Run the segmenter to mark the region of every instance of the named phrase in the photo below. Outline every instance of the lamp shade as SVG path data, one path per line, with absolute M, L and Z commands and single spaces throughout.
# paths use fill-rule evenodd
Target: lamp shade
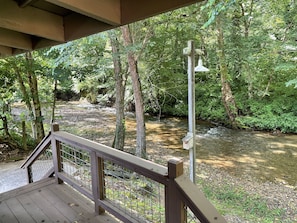
M 194 71 L 197 72 L 209 72 L 209 69 L 203 66 L 202 61 L 202 60 L 199 56 L 198 62 L 198 66 L 195 67 Z

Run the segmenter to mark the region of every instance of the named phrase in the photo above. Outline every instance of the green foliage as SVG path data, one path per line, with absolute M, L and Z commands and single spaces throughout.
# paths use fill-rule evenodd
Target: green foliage
M 19 148 L 23 148 L 23 145 L 21 144 L 22 140 L 23 142 L 22 135 L 14 131 L 12 131 L 11 134 L 11 138 L 10 140 L 16 143 L 19 147 Z M 37 145 L 37 143 L 35 139 L 28 135 L 27 136 L 26 140 L 27 148 L 30 151 L 34 150 L 34 149 Z
M 286 83 L 287 88 L 288 87 L 294 85 L 294 88 L 297 88 L 297 78 L 295 79 L 293 79 L 287 82 Z
M 284 133 L 297 132 L 297 124 L 296 126 L 297 119 L 296 114 L 292 113 L 286 113 L 279 116 L 273 115 L 270 111 L 270 113 L 264 115 L 254 116 L 246 116 L 238 117 L 238 121 L 243 128 L 251 128 L 259 130 L 264 130 L 268 131 L 275 130 L 279 130 Z
M 291 90 L 291 98 L 289 92 L 286 92 L 286 96 L 282 91 L 277 91 L 279 92 L 273 94 L 268 98 L 262 98 L 249 100 L 246 105 L 249 109 L 244 112 L 245 116 L 238 117 L 238 120 L 242 127 L 246 128 L 253 128 L 259 130 L 279 130 L 284 133 L 293 132 L 297 132 L 297 107 L 295 102 L 295 98 L 293 93 Z M 271 100 L 272 97 L 275 100 Z
M 120 32 L 116 29 L 113 33 L 120 42 L 119 56 L 121 60 L 123 72 L 127 72 L 127 62 L 124 57 L 129 49 L 136 53 L 146 113 L 185 116 L 188 112 L 187 85 L 187 58 L 183 54 L 183 50 L 187 45 L 187 40 L 194 40 L 196 48 L 201 51 L 204 65 L 210 69 L 209 73 L 204 74 L 196 73 L 196 114 L 197 118 L 223 123 L 227 123 L 226 112 L 222 103 L 220 70 L 217 55 L 217 30 L 211 24 L 215 22 L 219 14 L 222 21 L 222 28 L 224 35 L 224 47 L 228 71 L 228 79 L 239 110 L 238 123 L 244 128 L 252 128 L 262 130 L 280 130 L 284 132 L 296 132 L 296 111 L 295 100 L 297 96 L 297 72 L 295 63 L 297 55 L 295 36 L 297 30 L 296 3 L 288 0 L 280 1 L 273 0 L 264 2 L 258 1 L 211 0 L 173 11 L 132 24 L 131 29 L 133 36 L 133 47 L 123 48 Z M 47 49 L 34 52 L 35 63 L 34 70 L 39 78 L 40 99 L 44 102 L 51 102 L 54 82 L 58 80 L 58 91 L 64 92 L 74 91 L 87 99 L 92 103 L 112 106 L 115 100 L 115 86 L 110 45 L 106 33 L 102 33 Z M 12 65 L 18 66 L 23 72 L 26 66 L 21 56 L 0 61 L 0 83 L 2 87 L 0 91 L 0 103 L 12 103 L 22 98 L 16 83 Z M 125 105 L 132 105 L 134 100 L 131 80 L 128 77 L 125 95 Z
M 202 11 L 206 9 L 211 9 L 209 10 L 208 11 L 208 20 L 202 27 L 202 28 L 206 28 L 213 23 L 218 15 L 219 14 L 224 11 L 228 9 L 229 7 L 235 3 L 235 0 L 223 0 L 219 1 L 215 0 L 209 0 L 211 1 L 207 1 L 206 4 L 201 7 L 201 11 Z
M 221 213 L 234 213 L 252 222 L 266 222 L 268 223 L 275 222 L 276 219 L 280 219 L 285 212 L 285 210 L 281 209 L 273 209 L 269 208 L 265 200 L 259 196 L 249 194 L 242 189 L 238 188 L 234 188 L 227 184 L 220 187 L 216 187 L 209 185 L 203 184 L 203 191 L 207 198 L 211 200 L 215 205 Z

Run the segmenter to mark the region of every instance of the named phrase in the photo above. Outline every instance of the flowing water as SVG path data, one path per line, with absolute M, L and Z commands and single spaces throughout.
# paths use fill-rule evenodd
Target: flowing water
M 238 176 L 245 176 L 249 175 L 257 179 L 265 181 L 280 182 L 293 187 L 297 187 L 297 135 L 283 134 L 271 134 L 266 132 L 235 130 L 213 125 L 206 122 L 196 122 L 196 145 L 197 162 L 205 163 L 216 167 L 223 168 L 231 174 Z M 114 109 L 110 109 L 102 108 L 85 103 L 77 102 L 59 104 L 57 109 L 58 123 L 60 123 L 60 128 L 69 131 L 76 127 L 80 130 L 74 133 L 99 142 L 107 145 L 111 145 L 115 127 L 115 113 Z M 182 138 L 186 135 L 188 126 L 187 119 L 175 118 L 164 118 L 159 121 L 151 117 L 147 117 L 146 125 L 147 133 L 147 149 L 148 153 L 155 153 L 159 156 L 161 155 L 164 160 L 169 156 L 188 157 L 188 151 L 182 149 Z M 131 113 L 126 120 L 126 142 L 131 148 L 135 147 L 136 129 L 135 119 Z
M 283 134 L 273 134 L 265 132 L 254 131 L 234 130 L 204 122 L 197 121 L 196 126 L 196 145 L 197 162 L 205 163 L 216 167 L 223 168 L 231 174 L 238 176 L 245 176 L 249 175 L 257 179 L 265 181 L 280 182 L 293 187 L 297 187 L 297 135 Z M 147 149 L 148 153 L 157 153 L 162 156 L 164 160 L 171 156 L 188 157 L 188 151 L 182 149 L 182 138 L 187 134 L 188 122 L 186 118 L 164 118 L 159 121 L 152 117 L 147 117 L 146 121 L 147 139 Z M 83 106 L 79 105 L 79 113 L 75 103 L 70 108 L 68 103 L 66 113 L 64 108 L 60 108 L 62 120 L 68 120 L 67 122 L 61 123 L 61 127 L 68 124 L 81 126 L 80 130 L 85 133 L 89 132 L 83 126 L 94 128 L 98 130 L 103 129 L 103 134 L 98 139 L 98 132 L 90 132 L 95 135 L 92 139 L 110 145 L 112 141 L 115 127 L 115 111 L 112 109 L 103 109 L 96 106 Z M 126 142 L 131 148 L 135 148 L 136 128 L 135 119 L 132 115 L 128 115 L 126 121 Z M 74 123 L 68 121 L 73 118 Z
M 283 134 L 273 134 L 265 132 L 253 131 L 234 130 L 219 126 L 215 126 L 204 122 L 197 122 L 196 127 L 196 148 L 197 162 L 205 163 L 216 167 L 223 168 L 231 174 L 238 176 L 244 176 L 249 175 L 260 180 L 265 181 L 279 182 L 297 187 L 297 135 Z M 182 143 L 181 139 L 185 136 L 187 129 L 187 119 L 168 118 L 163 120 L 159 123 L 156 121 L 147 121 L 148 136 L 152 136 L 153 139 L 162 141 L 165 146 L 174 150 L 176 155 L 183 154 L 184 156 L 187 151 L 181 151 Z
M 250 175 L 264 181 L 277 181 L 289 184 L 293 186 L 297 186 L 297 135 L 273 135 L 263 132 L 252 132 L 232 130 L 222 127 L 212 127 L 204 130 L 200 130 L 197 136 L 197 157 L 203 162 L 224 168 L 230 172 L 237 175 Z

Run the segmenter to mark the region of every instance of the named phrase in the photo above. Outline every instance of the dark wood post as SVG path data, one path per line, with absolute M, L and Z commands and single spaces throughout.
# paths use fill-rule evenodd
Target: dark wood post
M 186 214 L 185 205 L 181 200 L 176 184 L 174 180 L 177 177 L 181 176 L 183 173 L 183 163 L 181 160 L 175 159 L 171 159 L 168 163 L 168 186 L 165 187 L 165 209 L 166 223 L 182 223 L 186 222 Z
M 91 159 L 91 166 L 92 186 L 92 190 L 94 199 L 95 207 L 95 212 L 98 214 L 102 214 L 106 211 L 101 207 L 100 206 L 98 200 L 103 200 L 104 198 L 104 189 L 105 191 L 104 182 L 104 167 L 103 160 L 101 157 L 97 157 L 96 152 L 92 152 L 90 153 Z
M 55 178 L 57 183 L 60 184 L 64 182 L 58 177 L 58 173 L 62 171 L 61 155 L 60 152 L 60 144 L 55 138 L 53 134 L 55 132 L 59 131 L 59 125 L 57 124 L 52 124 L 51 129 L 51 134 L 52 132 L 51 138 L 51 142 L 53 157 L 54 166 L 55 174 Z
M 31 183 L 33 183 L 33 178 L 32 165 L 31 165 L 26 168 L 27 170 L 27 175 L 29 185 Z

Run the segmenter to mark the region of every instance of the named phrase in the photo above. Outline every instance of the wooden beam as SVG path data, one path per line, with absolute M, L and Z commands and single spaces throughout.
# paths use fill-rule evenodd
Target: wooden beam
M 24 8 L 20 8 L 16 2 L 9 0 L 1 0 L 0 15 L 0 27 L 7 29 L 10 29 L 15 31 L 37 36 L 61 42 L 64 42 L 64 34 L 63 19 L 62 17 L 39 9 L 29 6 Z
M 0 28 L 0 45 L 27 50 L 32 50 L 32 46 L 31 37 L 28 35 L 21 33 Z
M 68 41 L 74 40 L 83 37 L 87 36 L 107 30 L 114 28 L 114 27 L 108 24 L 100 22 L 94 19 L 84 16 L 77 14 L 72 14 L 68 16 L 67 15 L 64 19 L 65 33 L 65 40 Z
M 4 46 L 0 46 L 0 57 L 5 57 L 13 55 L 13 52 L 11 51 L 13 51 L 11 47 Z
M 122 24 L 127 24 L 159 14 L 176 9 L 182 7 L 202 1 L 203 0 L 148 0 L 122 0 L 121 9 Z
M 37 1 L 38 0 L 17 0 L 19 6 L 21 7 L 25 7 Z
M 37 49 L 39 49 L 53 46 L 61 44 L 61 42 L 59 42 L 55 41 L 42 38 L 36 38 L 32 40 L 32 45 L 34 50 Z
M 66 8 L 75 12 L 92 18 L 97 20 L 102 21 L 111 25 L 118 25 L 121 23 L 120 8 L 120 0 L 80 0 L 82 1 L 74 0 L 46 0 L 46 1 L 59 6 Z
M 12 51 L 12 55 L 16 55 L 21 54 L 27 52 L 27 50 L 17 49 L 18 48 L 13 48 Z

